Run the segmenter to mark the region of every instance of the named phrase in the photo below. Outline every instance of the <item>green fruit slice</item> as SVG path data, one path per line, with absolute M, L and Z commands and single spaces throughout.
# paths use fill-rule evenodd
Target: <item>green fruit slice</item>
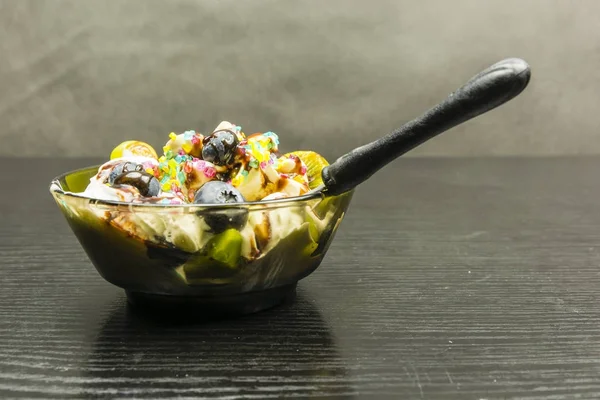
M 90 179 L 97 174 L 97 168 L 87 168 L 87 169 L 76 171 L 65 176 L 63 185 L 61 181 L 62 188 L 66 191 L 75 192 L 82 192 L 86 189 L 90 182 Z
M 238 265 L 241 254 L 241 251 L 243 239 L 239 231 L 235 229 L 229 229 L 213 237 L 207 244 L 205 248 L 206 254 L 209 258 L 213 259 L 222 263 L 229 268 L 235 269 Z
M 234 229 L 229 229 L 213 237 L 204 248 L 202 254 L 197 254 L 182 266 L 181 270 L 176 271 L 188 284 L 219 283 L 227 283 L 229 278 L 237 273 L 241 255 L 242 237 L 240 233 Z
M 182 271 L 175 271 L 187 280 L 188 283 L 223 283 L 229 278 L 235 275 L 236 271 L 228 266 L 218 261 L 202 255 L 199 255 L 190 260 L 182 267 Z
M 324 157 L 317 153 L 312 151 L 296 151 L 286 154 L 286 156 L 291 154 L 298 156 L 307 167 L 307 172 L 309 183 L 309 188 L 314 189 L 320 186 L 323 182 L 322 178 L 321 173 L 324 167 L 329 165 L 328 161 Z

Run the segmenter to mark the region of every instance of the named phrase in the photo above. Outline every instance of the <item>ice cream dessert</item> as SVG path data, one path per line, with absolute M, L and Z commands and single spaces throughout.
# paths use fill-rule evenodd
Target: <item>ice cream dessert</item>
M 279 138 L 274 132 L 258 133 L 247 136 L 242 132 L 241 127 L 224 121 L 208 137 L 193 130 L 179 134 L 171 133 L 160 158 L 151 146 L 142 142 L 132 141 L 124 142 L 111 152 L 111 160 L 101 166 L 96 177 L 92 179 L 84 194 L 108 200 L 169 204 L 195 203 L 200 204 L 211 204 L 224 202 L 207 195 L 212 187 L 236 194 L 228 201 L 249 202 L 302 195 L 309 191 L 309 180 L 319 179 L 319 173 L 309 177 L 306 162 L 295 153 L 279 155 Z M 322 168 L 327 162 L 315 152 L 307 160 Z
M 304 260 L 306 265 L 318 264 L 336 224 L 343 214 L 335 203 L 339 198 L 317 199 L 288 206 L 269 201 L 291 199 L 304 195 L 322 183 L 320 172 L 328 162 L 315 152 L 303 151 L 279 154 L 279 136 L 273 132 L 245 134 L 240 126 L 224 121 L 212 132 L 206 135 L 196 131 L 170 134 L 160 156 L 150 145 L 137 141 L 124 141 L 112 151 L 110 160 L 100 166 L 83 191 L 75 194 L 91 199 L 131 204 L 135 207 L 117 209 L 101 207 L 68 207 L 78 221 L 91 220 L 105 224 L 128 238 L 144 245 L 150 258 L 169 259 L 178 277 L 189 285 L 208 277 L 214 282 L 214 278 L 243 274 L 244 269 L 254 266 L 256 270 L 270 253 L 282 260 L 288 257 Z M 265 203 L 259 210 L 252 207 Z M 247 278 L 245 285 L 253 285 Z

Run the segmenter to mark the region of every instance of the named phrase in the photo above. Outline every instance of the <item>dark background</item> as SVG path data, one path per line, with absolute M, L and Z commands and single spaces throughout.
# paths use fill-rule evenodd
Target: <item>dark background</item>
M 596 118 L 600 83 L 600 2 L 547 0 L 374 1 L 352 0 L 249 1 L 139 0 L 81 1 L 77 0 L 0 0 L 0 154 L 31 155 L 106 156 L 119 141 L 132 138 L 147 141 L 160 148 L 170 131 L 193 129 L 206 133 L 224 119 L 242 125 L 247 133 L 271 130 L 283 136 L 282 150 L 312 148 L 332 158 L 387 132 L 432 106 L 483 68 L 505 57 L 522 57 L 532 65 L 533 79 L 527 91 L 513 102 L 424 145 L 410 155 L 540 155 L 598 153 L 600 148 Z

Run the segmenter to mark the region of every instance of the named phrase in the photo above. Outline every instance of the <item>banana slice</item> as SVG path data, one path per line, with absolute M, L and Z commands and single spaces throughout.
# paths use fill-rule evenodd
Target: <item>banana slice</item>
M 111 160 L 116 158 L 136 156 L 151 157 L 149 158 L 157 159 L 158 157 L 156 152 L 152 146 L 144 142 L 132 140 L 130 140 L 121 143 L 112 150 L 110 157 Z

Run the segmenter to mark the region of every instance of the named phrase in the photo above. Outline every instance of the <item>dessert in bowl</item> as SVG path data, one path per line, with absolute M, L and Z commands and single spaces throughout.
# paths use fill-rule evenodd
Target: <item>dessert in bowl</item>
M 328 162 L 317 153 L 306 151 L 279 154 L 277 134 L 270 132 L 245 135 L 240 126 L 224 121 L 208 136 L 191 130 L 178 135 L 172 132 L 160 158 L 149 144 L 136 141 L 127 141 L 116 147 L 107 163 L 63 174 L 52 181 L 50 190 L 74 233 L 101 276 L 111 283 L 124 289 L 132 303 L 159 306 L 190 304 L 217 307 L 223 312 L 253 312 L 278 303 L 294 293 L 296 283 L 319 266 L 344 216 L 353 194 L 353 190 L 331 196 L 309 191 L 322 183 L 320 172 Z
M 511 100 L 523 91 L 529 82 L 530 70 L 526 62 L 519 59 L 505 59 L 481 72 L 439 104 L 391 133 L 344 155 L 331 164 L 313 151 L 299 151 L 283 154 L 279 153 L 279 136 L 271 131 L 246 135 L 239 125 L 224 121 L 207 135 L 194 131 L 171 133 L 160 157 L 150 145 L 137 141 L 126 141 L 117 146 L 106 163 L 63 174 L 51 182 L 50 191 L 79 241 L 100 274 L 108 281 L 124 289 L 132 303 L 149 306 L 155 309 L 189 306 L 202 314 L 250 313 L 276 305 L 294 293 L 297 282 L 311 273 L 320 265 L 348 209 L 355 187 L 396 158 L 439 134 Z

